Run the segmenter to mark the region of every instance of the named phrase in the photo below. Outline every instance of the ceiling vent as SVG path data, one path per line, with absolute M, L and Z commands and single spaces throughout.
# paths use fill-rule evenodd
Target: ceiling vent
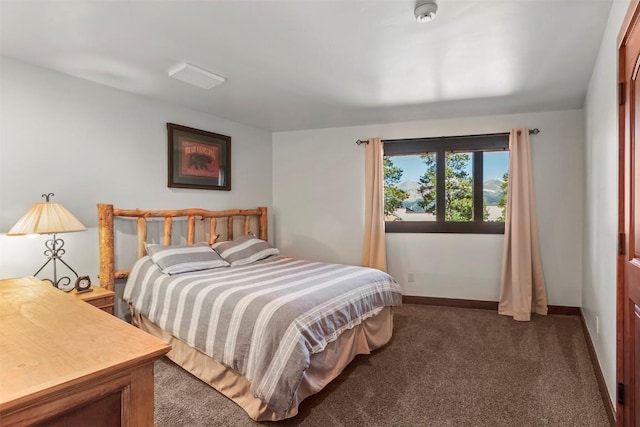
M 225 78 L 185 62 L 182 62 L 169 69 L 168 75 L 171 77 L 204 89 L 210 89 L 225 82 Z

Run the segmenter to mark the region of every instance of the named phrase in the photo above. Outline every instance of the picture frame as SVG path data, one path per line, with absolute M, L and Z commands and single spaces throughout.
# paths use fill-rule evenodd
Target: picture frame
M 172 123 L 167 123 L 168 141 L 168 187 L 231 191 L 231 137 L 224 135 L 188 127 Z

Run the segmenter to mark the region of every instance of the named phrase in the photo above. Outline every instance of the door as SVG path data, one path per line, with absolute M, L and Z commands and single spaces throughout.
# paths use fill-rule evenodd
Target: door
M 640 84 L 639 75 L 640 61 L 640 26 L 638 1 L 632 1 L 620 32 L 619 43 L 619 81 L 620 85 L 619 136 L 619 215 L 618 219 L 619 239 L 617 270 L 618 294 L 618 381 L 623 383 L 622 387 L 618 387 L 617 421 L 619 426 L 640 426 L 640 378 L 636 376 L 640 374 L 640 164 Z

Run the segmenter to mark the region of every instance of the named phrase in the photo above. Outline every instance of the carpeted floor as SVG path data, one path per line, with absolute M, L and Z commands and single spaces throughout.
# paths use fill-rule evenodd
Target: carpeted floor
M 157 362 L 155 378 L 156 392 L 156 422 L 158 427 L 181 426 L 252 426 L 256 425 L 287 426 L 609 426 L 588 354 L 579 318 L 575 316 L 535 316 L 532 322 L 517 322 L 491 311 L 406 304 L 395 311 L 394 337 L 388 345 L 370 355 L 358 356 L 341 375 L 318 394 L 304 401 L 296 418 L 276 423 L 255 423 L 234 403 L 166 359 Z

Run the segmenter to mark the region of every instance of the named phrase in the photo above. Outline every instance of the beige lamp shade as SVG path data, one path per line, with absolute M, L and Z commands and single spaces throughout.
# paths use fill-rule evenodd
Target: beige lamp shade
M 62 205 L 58 203 L 48 202 L 35 203 L 31 208 L 12 228 L 6 235 L 48 234 L 81 231 L 86 230 L 86 227 Z

